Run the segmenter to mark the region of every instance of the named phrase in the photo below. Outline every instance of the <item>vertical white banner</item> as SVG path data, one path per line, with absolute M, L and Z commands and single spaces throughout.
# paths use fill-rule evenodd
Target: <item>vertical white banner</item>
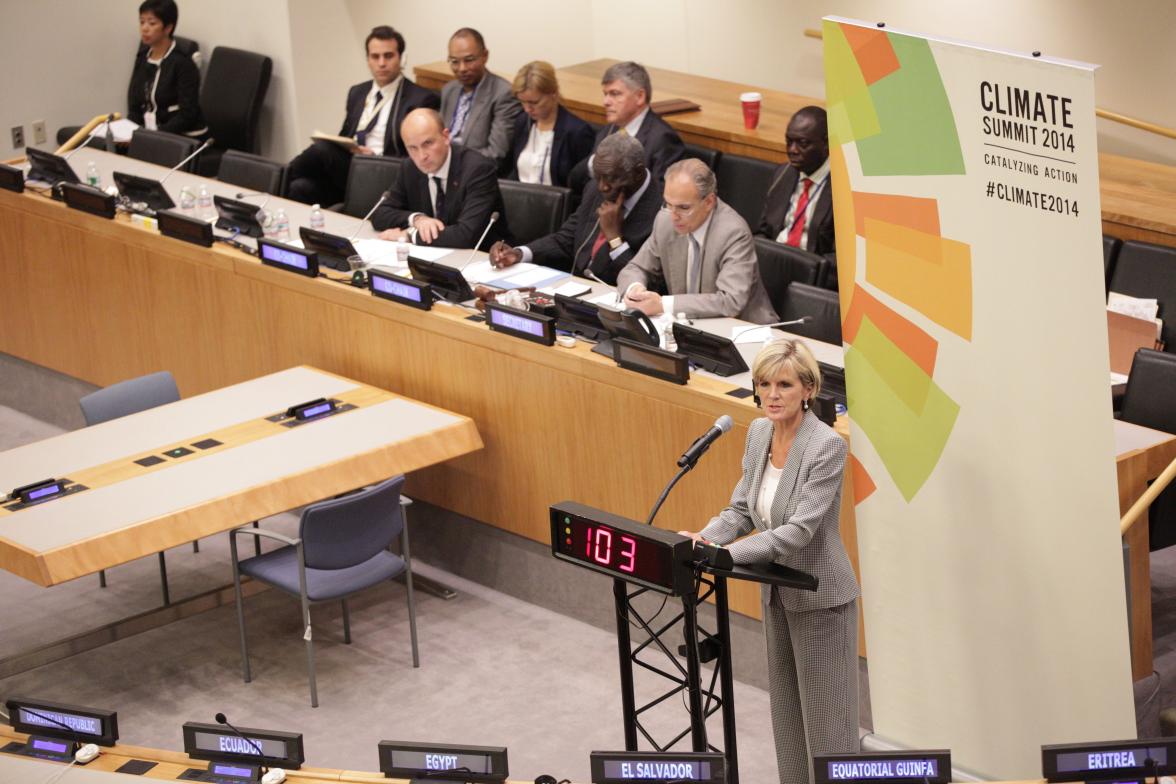
M 952 748 L 956 764 L 999 779 L 1038 778 L 1041 744 L 1135 737 L 1110 401 L 1092 66 L 938 40 L 830 17 L 824 23 L 827 96 L 854 482 L 874 730 L 907 746 Z

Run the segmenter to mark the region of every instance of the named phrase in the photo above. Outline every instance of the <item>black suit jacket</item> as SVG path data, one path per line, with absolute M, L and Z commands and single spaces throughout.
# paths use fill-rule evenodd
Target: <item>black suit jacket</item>
M 595 145 L 592 127 L 560 105 L 555 123 L 551 155 L 551 185 L 567 186 L 569 173 L 575 165 L 589 156 Z M 510 168 L 506 179 L 518 180 L 517 160 L 524 150 L 529 139 L 533 122 L 525 112 L 520 112 L 516 119 L 513 131 L 512 146 L 508 159 Z
M 182 134 L 206 129 L 199 101 L 200 81 L 199 70 L 190 58 L 177 46 L 159 64 L 159 80 L 154 90 L 154 95 L 157 129 L 171 133 Z M 144 125 L 144 112 L 150 110 L 151 92 L 155 79 L 155 68 L 147 62 L 149 47 L 141 46 L 136 56 L 128 90 L 128 108 L 127 117 L 140 125 Z
M 775 171 L 765 200 L 765 204 L 755 234 L 775 240 L 783 228 L 792 195 L 796 188 L 801 173 L 790 164 L 784 164 Z M 823 255 L 835 252 L 834 218 L 831 199 L 832 183 L 827 182 L 818 196 L 808 231 L 806 250 Z
M 629 247 L 614 260 L 610 255 L 610 248 L 605 242 L 589 260 L 595 239 L 599 232 L 596 215 L 603 198 L 593 179 L 587 184 L 579 207 L 556 232 L 528 244 L 534 262 L 546 266 L 567 269 L 570 260 L 575 252 L 574 273 L 581 275 L 588 264 L 594 274 L 610 285 L 615 285 L 617 275 L 628 263 L 648 238 L 662 203 L 661 186 L 651 178 L 643 194 L 623 221 L 622 238 Z
M 394 111 L 390 113 L 385 135 L 383 156 L 402 157 L 406 155 L 399 131 L 400 126 L 407 113 L 418 108 L 428 108 L 439 109 L 440 99 L 435 93 L 417 85 L 406 77 L 402 78 L 399 94 L 393 98 Z M 359 130 L 358 126 L 367 97 L 371 92 L 373 81 L 369 80 L 350 88 L 347 99 L 345 118 L 339 136 L 354 137 Z
M 422 213 L 440 219 L 446 227 L 431 245 L 439 247 L 472 248 L 484 231 L 492 213 L 498 211 L 499 217 L 482 243 L 483 250 L 498 240 L 514 242 L 507 226 L 503 201 L 498 185 L 496 164 L 483 156 L 454 143 L 450 148 L 450 161 L 442 215 L 434 215 L 427 176 L 416 167 L 411 158 L 405 158 L 401 171 L 389 188 L 389 197 L 373 215 L 371 221 L 375 229 L 407 228 L 409 217 L 414 213 Z
M 647 167 L 659 189 L 667 168 L 675 162 L 685 157 L 685 145 L 675 130 L 650 109 L 636 135 L 637 140 L 643 145 Z M 608 124 L 597 133 L 593 150 L 605 138 L 619 130 L 615 124 Z

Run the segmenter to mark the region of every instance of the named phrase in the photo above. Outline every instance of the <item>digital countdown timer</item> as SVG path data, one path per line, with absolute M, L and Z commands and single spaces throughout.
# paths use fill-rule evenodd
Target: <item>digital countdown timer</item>
M 564 502 L 550 507 L 552 553 L 555 557 L 578 564 L 610 576 L 673 595 L 691 592 L 693 576 L 693 543 L 689 538 L 573 502 Z

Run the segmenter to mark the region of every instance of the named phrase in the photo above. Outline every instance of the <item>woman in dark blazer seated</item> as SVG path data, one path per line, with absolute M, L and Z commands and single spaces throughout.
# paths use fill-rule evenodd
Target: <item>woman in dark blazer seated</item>
M 768 342 L 753 362 L 753 386 L 765 415 L 750 424 L 740 480 L 729 503 L 699 534 L 681 533 L 728 547 L 736 564 L 776 563 L 818 576 L 818 591 L 763 586 L 763 614 L 768 657 L 770 700 L 780 782 L 807 784 L 812 781 L 811 754 L 850 752 L 858 750 L 858 700 L 857 601 L 860 591 L 840 535 L 839 516 L 847 443 L 809 410 L 809 402 L 820 390 L 820 370 L 808 347 L 797 339 Z
M 569 173 L 574 166 L 591 154 L 594 143 L 594 132 L 588 124 L 560 105 L 558 83 L 553 65 L 543 61 L 533 61 L 520 69 L 512 84 L 512 91 L 525 110 L 516 119 L 512 139 L 512 149 L 508 157 L 509 170 L 506 178 L 526 182 L 566 186 Z
M 199 100 L 200 76 L 197 66 L 188 56 L 178 51 L 173 37 L 178 17 L 178 9 L 174 0 L 146 0 L 139 7 L 139 25 L 142 45 L 136 57 L 128 90 L 128 118 L 145 128 L 179 134 L 197 136 L 206 132 Z
M 201 136 L 207 132 L 199 103 L 200 76 L 198 67 L 191 57 L 179 48 L 173 36 L 179 16 L 175 0 L 146 0 L 139 6 L 139 23 L 140 43 L 133 67 L 128 92 L 128 106 L 126 118 L 145 128 L 192 136 Z M 80 125 L 60 128 L 57 135 L 58 144 L 63 144 L 79 130 Z M 92 138 L 82 142 L 100 146 L 100 140 Z

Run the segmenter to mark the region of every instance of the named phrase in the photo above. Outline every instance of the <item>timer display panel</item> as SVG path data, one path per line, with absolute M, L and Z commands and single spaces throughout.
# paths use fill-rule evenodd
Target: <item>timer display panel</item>
M 571 561 L 611 576 L 673 595 L 690 592 L 693 577 L 692 562 L 693 544 L 689 538 L 571 502 L 566 502 L 550 507 L 553 554 L 558 558 Z

